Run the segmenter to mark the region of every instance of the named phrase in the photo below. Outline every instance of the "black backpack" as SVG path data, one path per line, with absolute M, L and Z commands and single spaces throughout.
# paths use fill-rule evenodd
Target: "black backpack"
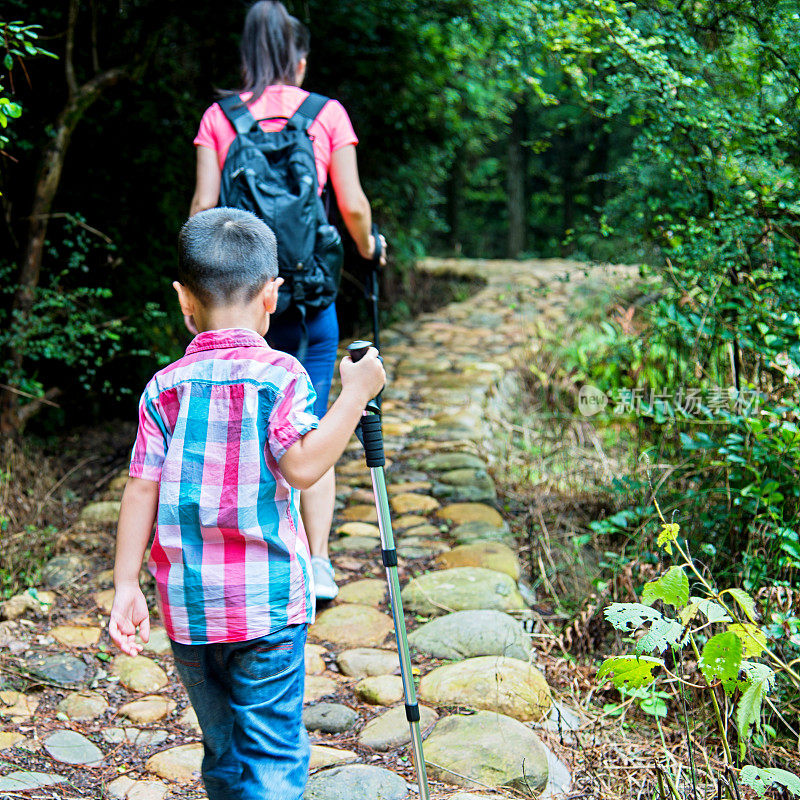
M 312 144 L 308 128 L 328 101 L 327 97 L 311 93 L 304 101 L 282 129 L 276 132 L 265 132 L 236 94 L 220 99 L 219 105 L 236 132 L 236 137 L 229 149 L 222 171 L 219 205 L 251 211 L 267 223 L 277 237 L 279 272 L 285 283 L 280 288 L 276 314 L 280 315 L 295 310 L 301 322 L 302 332 L 298 359 L 304 359 L 308 342 L 306 320 L 331 304 L 336 299 L 341 273 L 343 254 L 341 238 L 336 228 L 329 224 L 322 200 L 318 193 L 318 179 Z

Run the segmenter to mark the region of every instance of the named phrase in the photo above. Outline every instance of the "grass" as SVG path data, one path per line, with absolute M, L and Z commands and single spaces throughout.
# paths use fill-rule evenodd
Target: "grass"
M 59 482 L 52 460 L 42 451 L 28 444 L 22 444 L 8 437 L 0 445 L 0 531 L 4 545 L 0 551 L 0 595 L 7 598 L 24 588 L 38 583 L 42 565 L 51 554 L 58 522 L 63 521 L 60 500 L 54 490 Z

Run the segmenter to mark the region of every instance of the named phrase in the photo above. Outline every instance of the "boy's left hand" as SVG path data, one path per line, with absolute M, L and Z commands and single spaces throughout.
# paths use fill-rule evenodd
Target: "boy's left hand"
M 142 641 L 146 643 L 149 639 L 150 625 L 146 600 L 138 584 L 132 585 L 123 585 L 116 587 L 109 625 L 109 633 L 112 640 L 123 652 L 131 656 L 138 656 L 144 647 L 135 641 L 137 626 Z

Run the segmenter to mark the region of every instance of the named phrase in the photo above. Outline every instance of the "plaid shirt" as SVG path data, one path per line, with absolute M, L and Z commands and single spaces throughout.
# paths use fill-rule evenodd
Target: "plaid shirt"
M 319 424 L 312 411 L 316 393 L 298 360 L 270 348 L 262 337 L 247 328 L 201 332 L 190 344 L 184 357 L 158 372 L 147 385 L 140 401 L 138 432 L 131 459 L 130 476 L 159 482 L 157 525 L 148 565 L 157 583 L 160 612 L 169 637 L 184 644 L 244 641 L 262 636 L 292 624 L 312 623 L 314 615 L 309 548 L 299 513 L 299 492 L 288 485 L 279 468 L 280 457 L 300 438 Z

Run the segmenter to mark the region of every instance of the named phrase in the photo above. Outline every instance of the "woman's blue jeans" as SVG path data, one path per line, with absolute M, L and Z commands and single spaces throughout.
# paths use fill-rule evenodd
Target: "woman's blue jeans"
M 252 641 L 203 645 L 188 645 L 172 642 L 176 668 L 187 690 L 203 733 L 204 753 L 202 775 L 209 800 L 301 800 L 307 779 L 309 755 L 308 737 L 302 719 L 304 684 L 304 648 L 307 625 L 294 625 Z
M 339 330 L 335 304 L 331 304 L 307 321 L 307 325 L 309 341 L 306 356 L 302 364 L 309 375 L 317 396 L 314 412 L 321 419 L 328 410 L 328 401 L 336 360 L 339 337 Z M 280 317 L 271 319 L 266 338 L 272 348 L 297 356 L 301 338 L 301 325 L 298 317 L 288 312 Z

